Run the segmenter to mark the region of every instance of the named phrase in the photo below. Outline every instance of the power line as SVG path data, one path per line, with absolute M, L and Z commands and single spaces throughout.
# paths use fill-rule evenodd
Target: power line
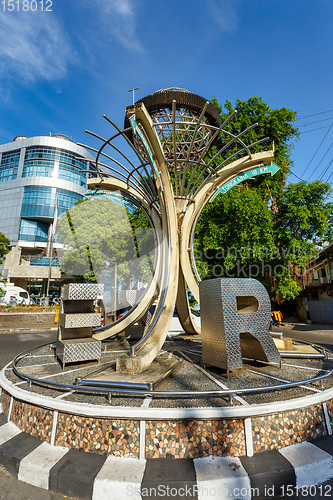
M 309 178 L 309 181 L 310 179 L 321 163 L 333 145 L 333 141 L 331 144 L 319 162 L 313 171 Z
M 329 128 L 331 126 L 324 126 L 326 127 L 321 127 L 314 129 L 302 132 L 299 133 L 301 134 L 307 133 L 323 129 Z
M 313 156 L 309 162 L 302 175 L 303 177 L 304 175 L 311 163 L 317 153 L 327 136 L 331 129 L 333 125 L 333 121 L 332 123 L 329 128 L 329 129 L 326 133 L 320 144 L 315 152 Z
M 303 180 L 305 179 L 303 179 L 298 176 L 292 171 L 290 169 L 290 173 L 295 176 L 295 177 L 301 181 L 305 182 L 307 182 Z
M 305 127 L 309 125 L 325 121 L 333 120 L 333 118 L 332 117 L 328 117 L 330 118 L 319 120 L 318 120 L 304 124 L 300 125 L 300 129 L 302 127 Z
M 332 172 L 326 181 L 327 182 L 329 182 L 329 179 L 332 177 L 333 173 L 333 172 Z
M 333 158 L 328 164 L 325 169 L 323 173 L 322 174 L 322 175 L 319 180 L 322 180 L 325 174 L 326 174 L 333 162 Z
M 299 117 L 295 119 L 295 121 L 298 120 L 308 118 L 310 117 L 319 115 L 331 112 L 333 112 L 333 110 L 327 110 L 329 111 L 325 111 L 317 113 L 310 115 L 305 116 L 303 117 Z

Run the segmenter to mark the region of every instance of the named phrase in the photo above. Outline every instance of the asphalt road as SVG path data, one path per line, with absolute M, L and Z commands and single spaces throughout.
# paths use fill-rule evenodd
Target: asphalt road
M 333 325 L 318 324 L 314 324 L 308 325 L 300 323 L 293 324 L 283 324 L 278 327 L 274 327 L 273 330 L 283 332 L 284 337 L 290 337 L 296 339 L 307 341 L 307 342 L 319 344 L 333 351 Z
M 32 333 L 0 333 L 0 367 L 2 369 L 7 364 L 19 353 L 35 346 L 49 342 L 54 342 L 58 336 L 56 331 L 39 332 Z M 52 492 L 37 488 L 17 480 L 10 475 L 4 468 L 0 466 L 0 500 L 62 500 L 70 498 Z M 314 343 L 320 344 L 333 351 L 333 325 L 315 325 L 293 324 L 285 324 L 274 328 L 275 331 L 282 331 L 285 337 L 289 337 Z M 311 495 L 308 491 L 301 492 L 297 495 L 287 496 L 284 498 L 293 500 L 300 499 L 322 500 L 328 498 L 333 498 L 333 479 L 324 484 L 322 491 L 324 494 L 322 496 L 317 488 L 317 493 Z
M 50 332 L 25 333 L 6 333 L 0 334 L 0 367 L 2 369 L 6 365 L 19 353 L 25 350 L 44 343 L 56 341 L 57 335 L 56 331 Z M 14 478 L 0 465 L 0 500 L 62 500 L 70 498 L 26 484 Z

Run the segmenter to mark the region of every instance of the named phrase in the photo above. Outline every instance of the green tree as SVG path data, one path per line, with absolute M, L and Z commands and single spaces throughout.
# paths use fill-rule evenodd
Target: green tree
M 62 243 L 64 247 L 62 263 L 62 270 L 65 274 L 80 277 L 85 280 L 98 280 L 102 270 L 107 268 L 111 262 L 116 262 L 118 279 L 127 283 L 132 279 L 143 281 L 149 281 L 152 266 L 154 247 L 154 241 L 148 221 L 138 208 L 137 214 L 131 212 L 120 203 L 116 203 L 109 198 L 97 196 L 91 199 L 78 204 L 62 215 L 58 223 L 57 234 L 57 242 Z M 141 220 L 141 226 L 135 223 L 136 219 Z M 143 223 L 147 227 L 142 227 Z
M 269 137 L 275 144 L 275 163 L 281 168 L 274 176 L 262 175 L 217 196 L 213 202 L 207 205 L 198 222 L 195 242 L 197 266 L 202 278 L 222 276 L 254 277 L 261 280 L 268 290 L 272 298 L 279 301 L 294 298 L 300 293 L 302 282 L 302 271 L 311 257 L 314 257 L 318 244 L 326 240 L 332 242 L 333 205 L 326 200 L 331 190 L 330 185 L 319 181 L 308 184 L 304 182 L 286 185 L 286 179 L 292 163 L 290 157 L 292 143 L 298 136 L 298 131 L 293 125 L 297 113 L 286 108 L 273 110 L 259 97 L 254 97 L 244 101 L 237 100 L 234 108 L 229 100 L 225 102 L 226 113 L 214 98 L 214 104 L 219 108 L 223 121 L 236 109 L 238 114 L 225 126 L 228 131 L 236 135 L 256 122 L 260 125 L 243 136 L 246 143 L 251 144 L 264 137 Z M 226 150 L 224 158 L 233 158 L 246 154 L 236 143 L 232 143 Z M 209 154 L 210 159 L 231 139 L 223 137 Z M 267 144 L 260 144 L 254 147 L 255 152 L 267 149 Z M 222 158 L 216 157 L 216 166 L 221 162 Z
M 0 264 L 3 262 L 6 255 L 10 250 L 10 242 L 3 233 L 0 233 Z

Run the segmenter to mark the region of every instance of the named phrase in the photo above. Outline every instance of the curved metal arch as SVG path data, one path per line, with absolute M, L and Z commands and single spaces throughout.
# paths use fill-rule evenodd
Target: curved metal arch
M 158 122 L 153 122 L 153 128 L 162 130 L 166 126 L 172 126 L 171 130 L 173 143 L 173 158 L 166 158 L 166 163 L 173 163 L 174 167 L 176 194 L 178 197 L 178 187 L 181 196 L 192 197 L 199 180 L 201 179 L 205 171 L 210 170 L 212 175 L 219 170 L 226 161 L 230 161 L 233 157 L 240 154 L 245 150 L 251 159 L 252 154 L 250 150 L 254 145 L 264 142 L 267 138 L 258 141 L 248 146 L 240 138 L 258 125 L 258 123 L 255 123 L 237 135 L 223 128 L 232 118 L 237 112 L 235 111 L 225 120 L 221 126 L 218 128 L 200 119 L 204 115 L 205 107 L 197 121 L 188 122 L 183 120 L 175 121 L 176 100 L 172 101 L 172 121 L 166 121 L 162 123 Z M 184 126 L 191 126 L 195 129 L 187 152 L 186 159 L 180 160 L 176 159 L 176 138 L 177 128 Z M 199 158 L 192 161 L 190 160 L 191 150 L 195 140 L 195 137 L 201 126 L 216 131 L 208 141 Z M 220 149 L 208 163 L 204 163 L 203 159 L 208 150 L 216 139 L 219 134 L 223 134 L 232 138 L 229 142 Z M 215 159 L 225 151 L 233 142 L 237 142 L 242 148 L 233 155 L 225 160 L 223 163 L 218 165 L 215 169 L 211 166 Z M 186 175 L 189 163 L 195 164 L 192 172 L 185 191 Z M 204 167 L 204 170 L 199 176 L 191 190 L 190 191 L 194 176 L 198 169 L 199 165 Z M 180 187 L 178 181 L 177 162 L 184 165 L 183 172 L 179 174 L 182 178 Z
M 153 223 L 157 241 L 157 252 L 155 266 L 155 271 L 150 282 L 147 287 L 140 302 L 134 306 L 126 316 L 120 320 L 113 323 L 109 326 L 100 328 L 94 330 L 94 339 L 103 340 L 118 334 L 130 327 L 144 315 L 152 304 L 155 299 L 156 291 L 158 287 L 161 273 L 161 267 L 163 264 L 159 249 L 161 245 L 162 229 L 160 216 L 156 208 L 149 204 L 143 196 L 132 187 L 128 187 L 125 182 L 114 178 L 105 178 L 101 180 L 91 179 L 88 180 L 88 185 L 90 188 L 107 190 L 118 190 L 127 195 L 133 196 L 135 200 L 140 200 L 137 204 L 145 209 L 145 212 L 149 214 Z
M 89 148 L 97 152 L 96 163 L 96 168 L 101 180 L 103 176 L 99 168 L 100 165 L 113 172 L 118 176 L 128 179 L 131 177 L 133 171 L 130 170 L 124 165 L 103 151 L 104 148 L 108 145 L 113 148 L 122 155 L 125 160 L 130 164 L 133 169 L 143 168 L 150 182 L 150 188 L 144 176 L 138 173 L 138 177 L 140 178 L 142 183 L 141 185 L 134 182 L 132 184 L 136 189 L 141 190 L 152 200 L 154 200 L 154 192 L 156 197 L 156 190 L 151 180 L 149 173 L 146 168 L 147 161 L 146 163 L 137 150 L 133 148 L 136 154 L 137 158 L 141 161 L 141 165 L 139 167 L 135 167 L 134 163 L 118 148 L 111 142 L 118 137 L 128 138 L 124 134 L 128 132 L 128 130 L 121 131 L 107 139 L 105 139 L 93 132 L 86 130 L 86 132 L 104 142 L 99 150 L 93 148 Z M 102 155 L 122 168 L 128 175 L 123 174 L 109 165 L 102 163 L 99 159 L 100 155 Z M 110 122 L 111 122 L 106 116 L 105 118 Z M 134 179 L 138 179 L 133 176 Z
M 198 116 L 189 112 L 187 121 L 185 104 L 183 110 L 182 103 L 174 99 L 162 105 L 161 112 L 164 116 L 159 118 L 158 111 L 153 121 L 143 103 L 127 107 L 125 124 L 133 114 L 141 131 L 132 141 L 132 128 L 126 128 L 122 131 L 104 114 L 104 118 L 118 131 L 110 139 L 105 140 L 97 155 L 97 167 L 101 155 L 118 164 L 127 175 L 117 171 L 106 165 L 105 167 L 116 173 L 117 179 L 89 180 L 106 188 L 105 181 L 111 186 L 122 186 L 122 190 L 128 194 L 132 189 L 140 199 L 145 201 L 148 213 L 154 213 L 159 221 L 157 225 L 161 230 L 158 257 L 158 274 L 161 284 L 157 305 L 151 322 L 140 341 L 132 348 L 130 356 L 117 359 L 117 370 L 138 373 L 145 369 L 157 355 L 166 337 L 175 305 L 177 308 L 182 326 L 187 333 L 200 333 L 193 320 L 188 301 L 186 285 L 188 285 L 196 299 L 199 300 L 198 286 L 197 281 L 198 277 L 193 252 L 193 240 L 196 223 L 204 207 L 216 190 L 242 170 L 246 171 L 261 163 L 271 164 L 273 152 L 252 154 L 250 148 L 268 139 L 262 139 L 248 146 L 241 137 L 258 125 L 257 122 L 237 135 L 225 129 L 226 124 L 236 115 L 236 109 L 221 125 L 207 119 L 206 106 L 207 100 L 196 111 Z M 141 164 L 137 166 L 113 144 L 112 140 L 122 136 L 134 152 Z M 122 331 L 135 321 L 144 308 L 140 303 L 121 321 L 114 325 L 114 331 Z M 208 150 L 221 133 L 230 139 L 206 164 L 204 159 Z M 131 166 L 130 170 L 103 151 L 108 144 L 121 154 Z M 214 163 L 217 157 L 236 141 L 238 151 L 215 167 Z M 166 140 L 167 152 L 163 152 L 159 136 L 159 132 Z M 174 172 L 175 184 L 175 195 L 168 171 Z M 181 148 L 177 150 L 177 132 L 184 132 L 179 139 Z M 245 152 L 248 156 L 232 161 L 234 157 Z M 195 175 L 201 165 L 203 169 L 195 180 Z M 191 168 L 190 180 L 186 182 L 186 175 Z M 146 168 L 150 164 L 153 180 Z M 106 331 L 94 334 L 110 336 Z M 199 141 L 195 140 L 200 132 Z M 176 108 L 180 110 L 176 117 Z M 182 171 L 177 168 L 178 163 L 181 167 Z
M 145 171 L 146 171 L 147 178 L 151 181 L 149 173 L 146 169 L 147 161 L 143 157 L 138 150 L 129 139 L 127 135 L 131 130 L 131 128 L 127 128 L 122 130 L 109 118 L 104 114 L 103 116 L 119 133 L 109 139 L 106 143 L 102 145 L 101 150 L 108 144 L 112 147 L 116 148 L 117 151 L 121 151 L 113 145 L 110 141 L 119 136 L 121 136 L 125 139 L 127 143 L 135 153 Z M 124 158 L 128 161 L 128 163 L 134 167 L 134 165 L 124 153 L 121 153 Z M 151 182 L 152 192 L 157 192 Z M 144 178 L 139 172 L 139 177 L 145 182 Z M 127 173 L 130 174 L 130 170 L 126 169 Z M 151 199 L 154 199 L 154 194 L 153 194 Z M 98 156 L 95 161 L 98 162 Z
M 215 180 L 211 178 L 207 179 L 201 186 L 194 198 L 194 203 L 188 207 L 183 220 L 181 237 L 180 242 L 180 261 L 185 280 L 196 300 L 199 302 L 199 289 L 198 284 L 192 273 L 190 257 L 188 252 L 191 252 L 191 258 L 195 261 L 193 254 L 193 248 L 189 246 L 195 229 L 195 225 L 201 213 L 205 206 L 218 189 L 230 180 L 241 171 L 247 171 L 260 164 L 267 165 L 271 164 L 274 156 L 274 151 L 265 151 L 267 152 L 256 153 L 252 155 L 252 160 L 247 157 L 239 159 L 235 161 L 223 169 Z
M 240 155 L 244 150 L 246 148 L 243 148 L 232 155 L 218 165 L 214 171 L 214 174 L 219 173 L 223 168 L 225 164 L 231 160 L 236 156 Z M 193 197 L 193 192 L 195 197 L 196 195 L 200 189 L 200 185 L 197 190 L 194 193 L 195 188 L 199 180 L 202 175 L 202 173 L 201 173 L 189 194 L 190 197 Z M 247 147 L 249 148 L 267 141 L 269 138 L 267 137 L 262 139 L 261 139 L 250 145 Z M 253 154 L 248 158 L 251 159 L 253 155 Z
M 134 115 L 152 148 L 158 168 L 159 178 L 153 168 L 153 172 L 157 186 L 160 202 L 163 237 L 163 253 L 162 258 L 164 262 L 161 278 L 161 288 L 152 322 L 144 336 L 132 349 L 132 356 L 117 358 L 117 371 L 139 373 L 149 366 L 160 350 L 168 333 L 173 311 L 175 306 L 179 267 L 178 248 L 177 219 L 175 205 L 172 188 L 168 171 L 164 160 L 164 156 L 158 136 L 152 126 L 151 120 L 143 104 L 127 108 L 127 117 Z

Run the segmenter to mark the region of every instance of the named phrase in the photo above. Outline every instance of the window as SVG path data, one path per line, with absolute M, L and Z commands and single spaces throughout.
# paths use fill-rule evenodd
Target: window
M 47 187 L 35 186 L 30 186 L 24 188 L 24 193 L 21 212 L 21 217 L 25 217 L 52 218 L 54 215 L 56 200 L 56 196 L 54 191 L 52 194 L 52 188 Z
M 75 167 L 71 167 L 71 166 L 60 163 L 59 166 L 59 176 L 58 174 L 59 179 L 61 179 L 65 180 L 84 186 L 86 185 L 86 174 L 85 172 L 81 172 Z
M 91 168 L 83 158 L 78 156 L 74 153 L 69 152 L 65 150 L 57 148 L 37 146 L 33 146 L 26 149 L 22 177 L 38 176 L 47 177 L 52 177 L 54 173 L 54 163 L 57 158 L 59 161 L 59 169 L 58 178 L 69 181 L 82 186 L 86 185 L 86 169 Z
M 38 176 L 47 177 L 52 177 L 54 170 L 54 163 L 56 156 L 56 148 L 48 148 L 40 146 L 33 146 L 26 149 L 26 150 L 23 168 L 22 177 Z
M 56 192 L 57 197 L 58 195 L 58 213 L 59 217 L 70 208 L 75 205 L 76 202 L 84 198 L 83 197 L 83 196 L 73 192 L 61 189 L 57 189 Z
M 5 181 L 12 180 L 16 179 L 17 175 L 18 168 L 20 156 L 20 150 L 15 150 L 17 151 L 12 151 L 7 153 L 3 153 L 1 160 L 0 169 L 0 182 Z
M 58 217 L 59 217 L 77 202 L 83 198 L 83 196 L 71 191 L 60 189 L 53 189 L 49 187 L 37 186 L 29 186 L 24 188 L 24 194 L 22 203 L 21 216 L 29 219 L 36 218 L 42 219 L 43 218 L 54 218 L 56 200 L 58 194 Z
M 88 168 L 87 163 L 83 158 L 76 155 L 72 153 L 67 152 L 63 150 L 60 150 L 59 165 L 59 179 L 67 180 L 68 181 L 73 182 L 82 186 L 85 186 L 86 182 L 86 174 L 85 170 Z
M 28 220 L 22 219 L 21 221 L 19 233 L 19 240 L 39 242 L 46 242 L 48 238 L 48 231 L 49 225 L 38 221 Z

